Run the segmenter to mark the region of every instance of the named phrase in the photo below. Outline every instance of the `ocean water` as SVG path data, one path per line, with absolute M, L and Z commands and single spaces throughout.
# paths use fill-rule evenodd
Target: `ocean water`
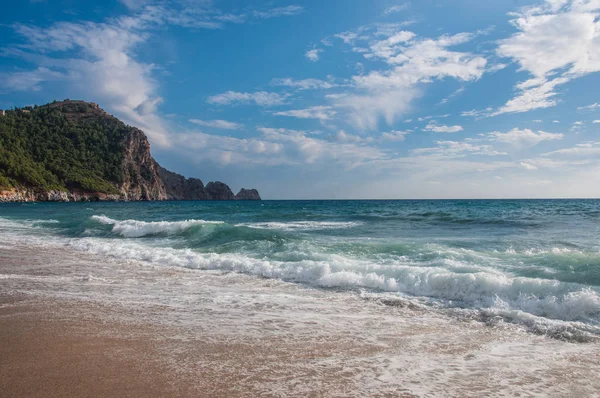
M 376 299 L 390 305 L 413 304 L 454 317 L 496 324 L 512 324 L 529 332 L 565 339 L 594 340 L 600 338 L 600 200 L 424 200 L 420 201 L 274 201 L 252 202 L 44 203 L 0 204 L 0 245 L 9 247 L 14 242 L 69 249 L 121 260 L 130 260 L 159 266 L 240 273 L 254 277 L 276 279 L 336 294 L 351 293 L 369 300 Z

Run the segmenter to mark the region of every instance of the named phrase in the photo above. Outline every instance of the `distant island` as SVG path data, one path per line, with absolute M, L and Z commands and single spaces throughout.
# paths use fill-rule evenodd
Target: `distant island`
M 100 108 L 97 104 L 83 101 L 65 100 L 44 105 L 0 111 L 0 202 L 51 201 L 136 201 L 159 200 L 261 200 L 257 189 L 241 189 L 236 196 L 225 183 L 217 181 L 205 184 L 199 179 L 185 177 L 167 170 L 160 166 L 150 154 L 150 145 L 145 134 L 137 128 L 129 126 Z

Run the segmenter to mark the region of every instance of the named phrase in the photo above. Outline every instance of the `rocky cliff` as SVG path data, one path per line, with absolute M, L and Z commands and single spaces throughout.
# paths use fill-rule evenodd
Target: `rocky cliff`
M 161 167 L 151 155 L 148 139 L 140 129 L 128 126 L 93 103 L 66 100 L 42 106 L 8 111 L 0 119 L 0 201 L 36 201 L 145 200 L 261 200 L 257 190 L 241 190 L 236 196 L 225 183 L 217 181 L 205 184 L 198 178 L 186 178 Z
M 242 188 L 234 198 L 234 200 L 261 200 L 261 198 L 257 190 L 255 189 L 249 189 L 249 190 Z

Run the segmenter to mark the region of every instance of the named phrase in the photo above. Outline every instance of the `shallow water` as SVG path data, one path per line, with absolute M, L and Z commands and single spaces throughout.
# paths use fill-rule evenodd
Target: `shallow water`
M 466 201 L 301 201 L 103 203 L 33 203 L 0 205 L 0 233 L 6 246 L 18 241 L 72 249 L 121 260 L 135 260 L 159 266 L 174 266 L 197 270 L 221 270 L 286 281 L 339 294 L 353 294 L 359 297 L 385 299 L 385 303 L 408 302 L 462 319 L 512 323 L 526 330 L 564 339 L 587 340 L 600 337 L 600 200 L 536 200 Z

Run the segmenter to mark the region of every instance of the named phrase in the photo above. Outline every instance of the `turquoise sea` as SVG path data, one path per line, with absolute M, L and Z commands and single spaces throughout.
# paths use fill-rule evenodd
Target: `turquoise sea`
M 28 203 L 0 205 L 0 234 L 3 246 L 28 241 L 126 260 L 134 260 L 163 266 L 242 273 L 262 278 L 274 278 L 332 292 L 349 291 L 367 297 L 385 297 L 386 301 L 407 300 L 450 315 L 494 323 L 502 322 L 518 325 L 531 332 L 551 335 L 560 338 L 596 338 L 600 336 L 600 200 L 405 200 L 401 201 L 273 201 L 251 202 L 146 202 L 124 203 Z

